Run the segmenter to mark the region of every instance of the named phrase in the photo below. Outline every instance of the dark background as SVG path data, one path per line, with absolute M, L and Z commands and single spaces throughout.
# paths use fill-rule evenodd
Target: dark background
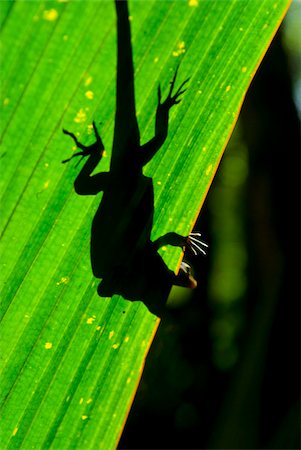
M 197 257 L 194 262 L 199 286 L 192 294 L 180 289 L 174 291 L 167 314 L 162 321 L 147 360 L 144 373 L 119 446 L 122 449 L 295 449 L 300 448 L 299 435 L 299 324 L 300 278 L 299 255 L 300 216 L 299 179 L 300 125 L 292 97 L 290 66 L 282 41 L 282 34 L 278 33 L 252 83 L 243 107 L 239 122 L 228 146 L 196 227 L 210 245 L 207 258 Z

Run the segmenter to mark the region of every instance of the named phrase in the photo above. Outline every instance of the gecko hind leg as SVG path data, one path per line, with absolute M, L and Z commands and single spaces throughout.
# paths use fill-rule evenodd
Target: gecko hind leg
M 191 268 L 190 265 L 183 261 L 182 260 L 179 272 L 175 277 L 174 282 L 175 285 L 188 288 L 193 289 L 197 287 L 197 282 L 195 278 L 193 276 L 191 272 Z
M 200 252 L 206 255 L 205 251 L 202 247 L 208 248 L 208 246 L 205 242 L 200 239 L 201 235 L 200 233 L 191 233 L 187 236 L 183 236 L 178 234 L 174 232 L 170 232 L 157 239 L 154 243 L 156 250 L 163 246 L 169 245 L 173 246 L 180 247 L 184 250 L 188 249 L 196 256 Z

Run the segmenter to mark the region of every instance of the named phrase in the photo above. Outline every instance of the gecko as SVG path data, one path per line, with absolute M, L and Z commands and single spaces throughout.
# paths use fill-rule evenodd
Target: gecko
M 170 232 L 153 241 L 151 240 L 154 212 L 154 191 L 152 178 L 143 175 L 143 167 L 150 161 L 163 145 L 168 135 L 169 112 L 172 107 L 179 104 L 186 89 L 187 79 L 175 89 L 179 65 L 175 71 L 166 97 L 163 101 L 160 84 L 157 93 L 158 101 L 156 111 L 154 137 L 145 144 L 141 144 L 135 104 L 134 71 L 128 6 L 127 1 L 115 0 L 117 19 L 117 71 L 116 104 L 113 141 L 109 172 L 93 173 L 104 155 L 105 147 L 94 121 L 93 126 L 95 142 L 88 146 L 81 144 L 73 133 L 63 129 L 64 134 L 72 138 L 79 151 L 63 162 L 68 162 L 73 156 L 81 156 L 87 158 L 74 183 L 75 192 L 80 195 L 95 195 L 103 193 L 100 203 L 92 222 L 90 248 L 91 263 L 93 275 L 100 280 L 97 290 L 100 297 L 111 297 L 117 293 L 129 300 L 142 300 L 152 312 L 158 313 L 166 301 L 172 285 L 194 288 L 198 285 L 192 274 L 190 265 L 183 261 L 177 274 L 168 268 L 158 251 L 163 246 L 172 245 L 196 254 L 200 252 L 205 254 L 204 248 L 208 245 L 200 239 L 200 233 L 191 233 L 187 236 L 182 236 L 174 232 Z

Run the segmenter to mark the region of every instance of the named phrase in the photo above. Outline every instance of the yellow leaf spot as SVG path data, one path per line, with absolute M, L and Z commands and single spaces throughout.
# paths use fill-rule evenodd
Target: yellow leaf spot
M 231 86 L 229 84 L 226 88 L 226 92 L 229 92 L 231 90 Z
M 244 66 L 244 68 L 243 66 L 241 70 L 243 74 L 244 73 L 247 71 L 247 67 Z
M 189 0 L 188 3 L 188 4 L 190 7 L 194 7 L 198 6 L 198 0 Z
M 67 284 L 69 281 L 69 277 L 62 277 L 59 282 L 56 283 L 56 285 Z
M 90 398 L 85 402 L 88 404 L 92 403 L 93 399 L 92 401 L 92 398 Z
M 79 403 L 82 404 L 84 400 L 85 399 L 81 398 L 80 399 Z
M 160 181 L 158 181 L 157 184 L 160 185 L 163 183 Z
M 131 382 L 131 378 L 129 377 L 126 382 L 126 384 L 129 384 Z
M 88 76 L 86 79 L 84 84 L 86 85 L 84 86 L 88 86 L 92 83 L 93 77 L 92 76 Z
M 3 105 L 6 106 L 9 104 L 10 100 L 9 98 L 5 98 L 3 102 Z
M 125 343 L 126 341 L 126 344 L 129 340 L 130 339 L 129 336 L 126 336 L 124 340 Z
M 78 112 L 75 118 L 74 117 L 74 122 L 78 123 L 85 122 L 87 120 L 87 116 L 85 111 L 81 108 Z
M 109 341 L 114 335 L 114 331 L 111 331 L 109 334 Z
M 49 187 L 49 180 L 47 180 L 44 184 L 43 186 L 45 190 L 46 189 Z
M 44 349 L 51 349 L 53 346 L 54 345 L 50 342 L 46 342 L 44 347 L 46 348 Z
M 94 134 L 94 131 L 93 126 L 94 125 L 91 124 L 87 125 L 87 133 L 90 135 Z
M 85 96 L 90 100 L 92 100 L 94 98 L 94 94 L 93 91 L 89 90 L 85 93 Z
M 120 345 L 121 344 L 117 343 L 112 346 L 113 349 L 117 349 Z
M 159 58 L 157 57 L 154 58 L 154 63 L 157 63 L 159 60 Z
M 67 41 L 69 37 L 68 35 L 64 35 L 63 38 L 64 41 Z
M 203 152 L 206 152 L 207 151 L 207 147 L 205 145 L 202 149 Z
M 85 420 L 89 417 L 86 415 L 82 415 L 81 418 L 83 420 Z
M 102 328 L 101 327 L 100 325 L 96 327 L 97 332 L 98 331 Z
M 177 50 L 175 51 L 173 51 L 172 55 L 176 57 L 184 53 L 185 53 L 186 49 L 185 48 L 185 43 L 186 42 L 183 41 L 179 42 L 177 46 Z
M 206 173 L 207 177 L 211 172 L 212 170 L 212 164 L 210 164 L 207 169 L 205 173 Z
M 49 9 L 51 10 L 45 10 L 43 13 L 43 19 L 49 21 L 54 21 L 58 18 L 58 14 L 57 10 L 53 9 Z
M 95 317 L 91 317 L 89 318 L 88 318 L 86 322 L 87 324 L 91 324 L 95 321 Z
M 15 436 L 16 435 L 18 431 L 18 427 L 15 427 L 13 431 L 12 436 Z

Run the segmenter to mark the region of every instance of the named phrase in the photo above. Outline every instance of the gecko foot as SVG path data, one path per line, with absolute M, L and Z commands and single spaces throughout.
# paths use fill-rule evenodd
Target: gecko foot
M 72 158 L 77 156 L 81 156 L 80 163 L 83 158 L 100 152 L 101 156 L 102 156 L 104 151 L 104 147 L 96 128 L 96 127 L 94 120 L 92 124 L 93 126 L 96 138 L 96 142 L 88 146 L 86 146 L 79 142 L 77 138 L 74 133 L 70 132 L 66 129 L 62 129 L 63 133 L 66 135 L 70 136 L 73 140 L 77 148 L 78 148 L 82 151 L 74 153 L 71 157 L 62 161 L 62 163 L 64 163 L 69 162 Z
M 207 244 L 203 241 L 200 238 L 202 233 L 194 232 L 189 234 L 189 235 L 186 239 L 186 245 L 189 250 L 195 255 L 196 255 L 200 252 L 206 255 L 206 251 L 202 247 L 208 248 L 208 244 Z
M 173 95 L 173 91 L 175 84 L 179 67 L 179 65 L 178 65 L 174 74 L 173 78 L 170 83 L 170 88 L 167 96 L 165 100 L 161 103 L 161 89 L 159 84 L 158 89 L 158 102 L 159 106 L 168 108 L 169 109 L 174 105 L 179 104 L 181 100 L 180 96 L 185 93 L 187 89 L 183 89 L 186 84 L 189 80 L 190 78 L 187 79 L 182 82 L 174 94 Z
M 188 288 L 193 289 L 197 287 L 197 282 L 191 273 L 191 268 L 188 264 L 183 261 L 182 261 L 179 272 L 176 278 L 177 278 L 177 285 Z

